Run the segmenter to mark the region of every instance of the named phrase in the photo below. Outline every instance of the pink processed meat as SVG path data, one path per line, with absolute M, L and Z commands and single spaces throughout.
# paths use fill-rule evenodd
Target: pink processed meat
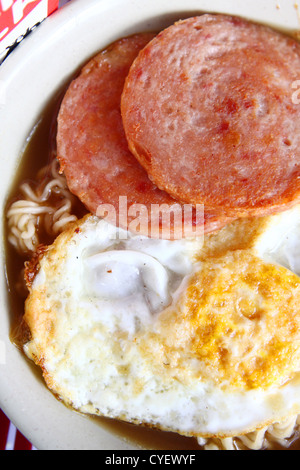
M 129 150 L 123 127 L 120 106 L 120 102 L 125 80 L 132 63 L 140 51 L 155 35 L 149 33 L 136 35 L 117 41 L 90 61 L 83 69 L 78 77 L 71 83 L 63 100 L 58 117 L 57 154 L 62 170 L 65 174 L 70 191 L 76 195 L 92 213 L 97 214 L 101 205 L 113 205 L 119 217 L 120 197 L 126 198 L 128 207 L 141 203 L 148 210 L 149 218 L 148 228 L 140 225 L 136 230 L 145 235 L 157 233 L 150 228 L 151 205 L 164 205 L 172 206 L 177 203 L 169 194 L 158 189 L 150 180 L 146 172 Z M 199 218 L 194 209 L 190 216 L 194 229 L 196 225 L 204 225 L 205 232 L 217 230 L 226 224 L 230 219 L 212 211 Z M 125 223 L 124 213 L 118 224 L 127 229 L 136 216 L 130 215 Z M 177 237 L 176 233 L 177 227 L 171 220 L 170 238 Z M 160 216 L 159 237 L 162 233 L 163 217 Z
M 176 23 L 159 34 L 142 50 L 133 64 L 127 78 L 121 102 L 123 123 L 130 150 L 146 170 L 150 178 L 161 189 L 166 191 L 179 201 L 193 204 L 202 203 L 209 209 L 234 217 L 265 215 L 285 209 L 300 201 L 300 105 L 293 102 L 293 85 L 300 77 L 300 44 L 295 40 L 271 29 L 239 18 L 222 15 L 206 14 Z

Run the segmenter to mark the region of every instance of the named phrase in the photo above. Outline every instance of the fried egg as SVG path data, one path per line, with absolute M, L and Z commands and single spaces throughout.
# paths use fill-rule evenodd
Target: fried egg
M 288 211 L 268 217 L 237 220 L 215 234 L 207 235 L 204 240 L 157 240 L 136 236 L 89 215 L 61 234 L 39 259 L 38 266 L 27 265 L 28 278 L 35 277 L 30 284 L 24 319 L 31 331 L 31 339 L 24 347 L 26 354 L 42 368 L 47 387 L 64 402 L 78 411 L 151 426 L 189 436 L 222 438 L 244 434 L 300 413 L 300 240 L 300 205 Z

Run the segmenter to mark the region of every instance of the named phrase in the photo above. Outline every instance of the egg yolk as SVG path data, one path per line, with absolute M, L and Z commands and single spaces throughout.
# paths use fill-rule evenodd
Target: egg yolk
M 200 380 L 212 380 L 223 388 L 234 387 L 245 390 L 270 387 L 275 384 L 280 385 L 287 381 L 292 373 L 300 369 L 300 278 L 285 268 L 265 262 L 248 251 L 236 251 L 219 258 L 212 258 L 201 264 L 201 269 L 191 277 L 187 289 L 183 292 L 181 300 L 177 306 L 169 308 L 161 317 L 159 331 L 164 337 L 161 341 L 165 349 L 165 356 L 169 358 L 169 364 L 181 371 L 185 370 L 184 360 L 193 363 L 193 373 L 198 375 Z

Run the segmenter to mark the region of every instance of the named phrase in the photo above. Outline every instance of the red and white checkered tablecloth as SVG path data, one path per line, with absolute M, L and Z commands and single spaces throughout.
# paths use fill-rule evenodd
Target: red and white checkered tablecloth
M 0 451 L 6 450 L 11 451 L 15 450 L 16 451 L 27 451 L 36 450 L 35 448 L 26 438 L 13 424 L 5 415 L 1 409 L 0 412 Z
M 36 450 L 34 446 L 30 443 L 8 418 L 0 408 L 0 451 L 7 450 L 23 450 Z M 10 0 L 4 1 L 5 0 L 0 0 L 2 7 L 6 6 L 7 7 L 14 3 Z M 66 3 L 71 0 L 60 0 L 59 7 L 63 6 Z

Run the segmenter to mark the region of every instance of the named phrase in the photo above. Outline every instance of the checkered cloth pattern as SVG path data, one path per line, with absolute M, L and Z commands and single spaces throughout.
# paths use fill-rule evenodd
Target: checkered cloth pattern
M 33 446 L 14 425 L 0 409 L 0 451 L 7 450 L 12 450 L 27 451 L 36 450 Z

